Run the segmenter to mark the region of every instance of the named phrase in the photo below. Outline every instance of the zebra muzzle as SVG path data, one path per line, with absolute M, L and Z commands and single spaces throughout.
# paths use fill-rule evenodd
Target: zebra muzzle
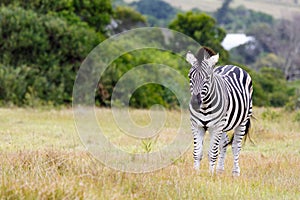
M 198 110 L 199 109 L 202 102 L 200 93 L 196 95 L 192 95 L 191 102 L 190 102 L 193 109 Z

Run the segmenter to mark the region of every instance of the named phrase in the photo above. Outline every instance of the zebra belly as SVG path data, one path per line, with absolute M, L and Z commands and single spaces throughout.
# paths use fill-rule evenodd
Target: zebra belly
M 196 121 L 198 127 L 204 128 L 206 130 L 213 129 L 217 127 L 221 127 L 219 128 L 223 131 L 221 132 L 226 132 L 232 130 L 238 126 L 249 117 L 240 118 L 236 120 L 233 122 L 229 120 L 229 116 L 227 115 L 221 118 L 219 118 L 215 115 L 214 114 L 210 114 L 204 115 L 194 110 L 191 112 L 191 116 L 192 120 Z
M 243 122 L 249 118 L 250 118 L 251 114 L 250 111 L 249 113 L 250 108 L 248 104 L 249 101 L 244 102 L 242 101 L 237 101 L 234 103 L 229 104 L 229 108 L 226 115 L 225 120 L 225 122 L 223 130 L 225 132 L 229 131 L 235 128 L 241 124 Z

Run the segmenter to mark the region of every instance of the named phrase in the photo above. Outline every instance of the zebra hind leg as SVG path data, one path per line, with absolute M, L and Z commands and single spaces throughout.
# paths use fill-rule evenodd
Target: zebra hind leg
M 243 137 L 248 133 L 250 125 L 250 119 L 249 119 L 245 121 L 234 130 L 234 135 L 232 143 L 232 148 L 234 163 L 232 172 L 233 176 L 239 176 L 240 174 L 239 159 L 239 155 L 241 150 Z
M 230 142 L 227 134 L 225 133 L 227 132 L 223 132 L 219 147 L 219 151 L 220 151 L 219 155 L 218 160 L 216 171 L 218 173 L 222 173 L 224 170 L 225 166 L 224 166 L 227 148 L 227 147 L 229 143 Z

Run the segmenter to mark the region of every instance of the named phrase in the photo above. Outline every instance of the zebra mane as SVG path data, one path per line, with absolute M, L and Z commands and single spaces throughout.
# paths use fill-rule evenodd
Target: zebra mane
M 207 59 L 215 55 L 217 54 L 211 49 L 211 48 L 203 46 L 204 47 L 200 48 L 195 57 L 197 58 L 197 60 L 201 62 L 202 60 Z

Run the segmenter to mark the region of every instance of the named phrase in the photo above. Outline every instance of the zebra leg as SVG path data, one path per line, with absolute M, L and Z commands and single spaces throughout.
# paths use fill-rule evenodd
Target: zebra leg
M 218 157 L 219 145 L 222 136 L 222 132 L 213 132 L 211 133 L 210 144 L 210 148 L 208 153 L 209 167 L 209 171 L 212 175 L 214 172 L 215 164 Z
M 220 154 L 219 155 L 218 160 L 217 167 L 216 169 L 217 173 L 222 173 L 224 170 L 224 166 L 226 154 L 227 146 L 229 142 L 229 139 L 227 134 L 225 133 L 227 132 L 223 132 L 219 147 Z
M 232 143 L 232 148 L 234 163 L 232 172 L 233 176 L 239 176 L 240 174 L 239 159 L 239 155 L 241 150 L 243 137 L 245 135 L 246 129 L 246 125 L 248 121 L 245 121 L 234 130 L 234 137 Z
M 194 161 L 194 169 L 198 170 L 200 166 L 200 161 L 202 160 L 203 152 L 203 141 L 205 133 L 205 130 L 203 128 L 199 128 L 195 126 L 192 125 L 192 129 L 194 140 L 194 149 L 193 153 Z

